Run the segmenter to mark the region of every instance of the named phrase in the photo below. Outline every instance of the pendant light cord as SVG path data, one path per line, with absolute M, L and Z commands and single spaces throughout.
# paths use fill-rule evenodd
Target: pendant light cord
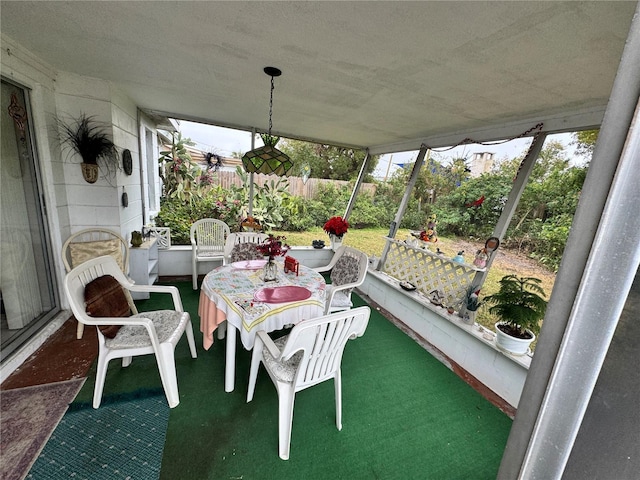
M 271 136 L 272 124 L 272 108 L 273 100 L 274 82 L 274 78 L 275 77 L 271 76 L 271 82 L 270 97 L 269 118 L 269 128 L 268 132 L 269 136 Z

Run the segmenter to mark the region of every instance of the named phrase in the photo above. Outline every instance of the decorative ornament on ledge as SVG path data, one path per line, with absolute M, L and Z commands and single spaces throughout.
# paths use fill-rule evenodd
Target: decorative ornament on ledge
M 282 72 L 278 68 L 272 67 L 265 67 L 264 72 L 271 77 L 270 103 L 269 110 L 269 129 L 267 134 L 260 135 L 265 145 L 246 152 L 242 158 L 242 162 L 244 167 L 247 172 L 252 173 L 274 174 L 281 176 L 286 175 L 293 165 L 293 163 L 289 157 L 275 147 L 280 138 L 276 136 L 271 135 L 272 125 L 272 113 L 274 82 L 274 77 L 280 76 Z
M 258 220 L 251 216 L 248 216 L 241 221 L 241 227 L 250 232 L 258 232 L 262 230 L 262 227 Z

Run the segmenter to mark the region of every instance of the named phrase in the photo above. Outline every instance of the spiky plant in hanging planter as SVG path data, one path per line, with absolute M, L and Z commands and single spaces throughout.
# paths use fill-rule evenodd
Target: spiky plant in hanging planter
M 116 147 L 112 141 L 104 131 L 102 126 L 96 122 L 92 116 L 88 116 L 83 113 L 75 120 L 70 123 L 59 122 L 63 143 L 67 145 L 74 151 L 81 156 L 82 160 L 81 166 L 85 180 L 89 183 L 95 183 L 98 177 L 99 168 L 101 164 L 109 173 L 116 168 L 118 163 L 118 155 Z

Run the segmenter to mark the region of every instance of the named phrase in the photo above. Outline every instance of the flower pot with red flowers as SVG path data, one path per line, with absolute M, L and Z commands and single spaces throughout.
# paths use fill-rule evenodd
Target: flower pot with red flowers
M 346 220 L 339 216 L 333 216 L 324 224 L 323 228 L 329 235 L 331 242 L 331 246 L 332 250 L 336 251 L 342 244 L 344 235 L 346 234 L 349 227 L 349 223 Z
M 290 248 L 289 245 L 285 244 L 286 237 L 282 236 L 275 236 L 270 233 L 268 237 L 263 243 L 258 244 L 257 248 L 260 253 L 268 258 L 268 260 L 264 267 L 264 272 L 263 279 L 265 282 L 274 281 L 277 279 L 277 266 L 274 260 L 276 256 L 285 256 Z

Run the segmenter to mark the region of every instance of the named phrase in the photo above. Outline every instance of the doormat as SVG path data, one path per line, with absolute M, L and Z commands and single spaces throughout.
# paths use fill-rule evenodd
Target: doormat
M 51 480 L 72 478 L 96 480 L 133 479 L 155 480 L 159 478 L 169 414 L 169 409 L 164 392 L 160 390 L 152 394 L 138 395 L 120 395 L 116 399 L 105 397 L 99 409 L 93 409 L 89 403 L 73 404 L 65 414 L 33 465 L 26 478 Z
M 1 480 L 20 480 L 24 478 L 33 463 L 83 384 L 86 379 L 73 379 L 73 380 L 0 391 L 0 452 Z

